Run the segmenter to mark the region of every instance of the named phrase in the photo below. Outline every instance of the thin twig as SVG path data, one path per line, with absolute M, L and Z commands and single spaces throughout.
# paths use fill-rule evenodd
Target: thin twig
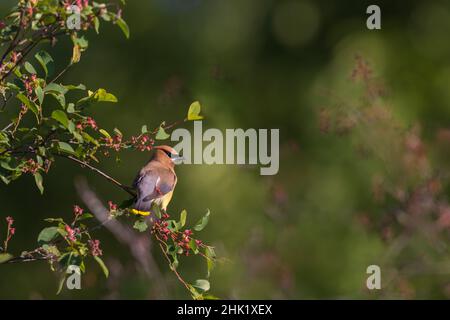
M 13 39 L 10 43 L 8 47 L 4 53 L 0 61 L 0 64 L 3 65 L 4 61 L 4 60 L 8 54 L 12 51 L 17 44 L 17 40 L 22 29 L 23 10 L 21 10 L 21 12 L 19 20 L 19 24 L 18 29 Z
M 136 196 L 134 189 L 125 185 L 124 185 L 118 181 L 97 168 L 84 161 L 78 159 L 72 156 L 68 155 L 61 154 L 57 154 L 58 156 L 66 158 L 79 164 L 84 167 L 86 167 L 91 170 L 97 173 L 103 177 L 119 187 L 134 197 Z
M 165 241 L 164 243 L 155 233 L 155 236 L 159 243 L 159 245 L 163 254 L 168 262 L 171 270 L 172 270 L 180 282 L 190 291 L 191 291 L 191 287 L 189 285 L 182 277 L 176 269 L 172 265 L 172 263 L 167 253 L 166 254 L 166 250 L 163 245 L 166 245 Z
M 55 78 L 48 83 L 48 84 L 53 83 L 56 81 L 69 70 L 70 67 L 74 65 L 71 63 L 65 67 Z
M 182 124 L 182 123 L 187 121 L 187 119 L 182 119 L 184 120 L 179 120 L 172 123 L 168 125 L 162 126 L 162 128 L 166 130 L 179 125 Z M 156 134 L 158 132 L 159 128 L 158 126 L 156 129 L 151 132 L 151 134 Z

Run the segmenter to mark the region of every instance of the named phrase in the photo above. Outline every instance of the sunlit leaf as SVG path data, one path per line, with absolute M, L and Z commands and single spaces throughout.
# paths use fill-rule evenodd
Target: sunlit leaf
M 210 210 L 208 209 L 206 213 L 197 223 L 194 227 L 194 230 L 199 231 L 203 230 L 205 228 L 208 223 L 210 214 Z
M 69 120 L 66 113 L 64 111 L 60 110 L 54 110 L 52 113 L 51 117 L 57 121 L 61 124 L 66 128 L 67 128 L 69 124 Z
M 139 231 L 140 232 L 145 232 L 143 231 L 147 230 L 148 226 L 146 222 L 141 220 L 138 220 L 134 223 L 133 228 Z
M 12 259 L 13 259 L 13 255 L 12 255 L 8 253 L 0 253 L 0 264 L 6 263 L 7 262 Z
M 181 214 L 180 215 L 180 226 L 181 228 L 185 226 L 186 222 L 187 212 L 186 210 L 182 210 Z
M 78 84 L 80 85 L 64 85 L 63 87 L 67 89 L 68 90 L 86 90 L 86 86 L 82 84 Z
M 189 244 L 190 249 L 195 253 L 193 254 L 198 254 L 199 252 L 197 244 L 195 240 L 196 239 L 191 238 Z
M 110 134 L 105 130 L 103 129 L 99 129 L 99 132 L 104 136 L 108 138 L 111 138 Z
M 43 229 L 38 236 L 37 242 L 41 245 L 45 243 L 48 243 L 56 239 L 59 234 L 59 228 L 54 226 L 50 227 L 48 227 Z
M 59 94 L 66 94 L 69 89 L 68 89 L 65 87 L 56 83 L 50 83 L 44 88 L 44 92 L 53 92 Z
M 98 18 L 99 17 L 94 17 L 94 28 L 97 34 L 99 33 L 100 22 Z
M 128 26 L 126 22 L 122 18 L 118 18 L 116 22 L 117 24 L 120 28 L 126 37 L 128 39 L 130 36 L 130 31 Z
M 76 154 L 74 150 L 71 145 L 65 142 L 59 141 L 58 143 L 58 147 L 59 151 L 73 155 L 75 155 Z
M 208 291 L 210 288 L 210 284 L 208 280 L 203 279 L 199 279 L 192 285 L 195 287 L 203 291 Z
M 165 140 L 169 138 L 170 136 L 164 129 L 161 125 L 161 128 L 160 126 L 155 137 L 156 140 Z
M 39 85 L 37 88 L 36 86 L 35 92 L 38 99 L 40 105 L 42 105 L 44 98 L 44 93 L 41 87 Z
M 76 220 L 80 221 L 88 219 L 92 219 L 94 216 L 91 214 L 89 213 L 85 213 L 83 214 Z
M 216 260 L 216 254 L 213 247 L 207 246 L 205 250 L 206 261 L 207 265 L 207 277 L 210 277 L 211 271 L 214 269 Z
M 105 89 L 99 89 L 95 92 L 94 97 L 94 99 L 99 102 L 118 102 L 117 98 L 112 94 L 107 92 Z
M 194 101 L 190 106 L 188 111 L 187 120 L 199 120 L 203 119 L 203 116 L 200 116 L 201 108 L 199 101 Z
M 37 74 L 36 70 L 35 69 L 31 63 L 30 64 L 27 60 L 27 62 L 25 62 L 24 67 L 27 72 L 31 74 Z

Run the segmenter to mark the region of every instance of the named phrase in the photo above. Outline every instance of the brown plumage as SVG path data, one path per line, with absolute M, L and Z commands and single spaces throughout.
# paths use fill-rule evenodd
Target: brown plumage
M 137 196 L 134 205 L 135 209 L 142 212 L 149 212 L 154 201 L 158 205 L 165 211 L 172 197 L 177 181 L 177 177 L 174 170 L 175 164 L 178 160 L 182 159 L 174 149 L 168 146 L 157 146 L 150 160 L 140 171 L 135 179 L 133 186 L 137 192 Z

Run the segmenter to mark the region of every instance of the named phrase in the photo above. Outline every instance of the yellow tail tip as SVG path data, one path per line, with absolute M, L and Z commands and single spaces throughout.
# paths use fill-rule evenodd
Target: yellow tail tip
M 146 216 L 150 215 L 150 212 L 148 211 L 141 211 L 136 209 L 132 209 L 130 210 L 131 212 L 132 213 L 136 215 Z

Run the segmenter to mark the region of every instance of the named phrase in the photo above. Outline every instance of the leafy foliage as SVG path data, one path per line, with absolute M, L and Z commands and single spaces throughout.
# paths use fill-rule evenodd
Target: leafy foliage
M 69 84 L 59 81 L 65 72 L 80 61 L 89 44 L 86 33 L 92 29 L 99 33 L 101 21 L 116 24 L 128 39 L 131 33 L 122 15 L 122 10 L 117 4 L 88 1 L 20 0 L 0 25 L 0 45 L 4 50 L 0 63 L 0 80 L 1 112 L 8 108 L 15 115 L 0 132 L 0 178 L 6 185 L 26 174 L 31 174 L 40 193 L 44 193 L 44 178 L 58 158 L 64 157 L 103 176 L 132 195 L 134 191 L 92 166 L 91 162 L 99 162 L 112 151 L 117 152 L 127 148 L 142 151 L 150 151 L 156 140 L 167 140 L 170 136 L 167 130 L 181 122 L 168 125 L 164 122 L 151 132 L 144 124 L 139 134 L 126 139 L 118 128 L 110 132 L 100 126 L 88 113 L 99 103 L 118 103 L 117 97 L 103 88 L 89 89 L 84 84 Z M 85 224 L 85 220 L 91 220 L 94 216 L 75 205 L 72 222 L 68 222 L 62 218 L 50 218 L 45 220 L 52 225 L 43 229 L 37 237 L 38 249 L 23 252 L 18 258 L 7 252 L 7 246 L 15 231 L 12 218 L 7 217 L 8 229 L 0 257 L 0 263 L 46 260 L 50 263 L 51 270 L 62 273 L 58 292 L 62 290 L 67 268 L 71 265 L 79 266 L 82 273 L 86 271 L 85 262 L 86 258 L 94 258 L 107 278 L 109 273 L 101 257 L 100 242 L 91 235 L 92 229 Z M 171 269 L 196 299 L 205 298 L 210 286 L 208 280 L 198 280 L 192 286 L 183 280 L 177 270 L 180 255 L 199 254 L 205 257 L 208 265 L 208 276 L 215 259 L 212 247 L 206 246 L 199 240 L 192 238 L 193 232 L 185 228 L 187 212 L 183 211 L 179 221 L 170 220 L 167 213 L 155 207 L 150 217 L 139 216 L 134 222 L 134 228 L 143 233 L 149 229 L 159 243 L 170 264 Z M 35 49 L 41 44 L 49 43 L 54 47 L 58 37 L 68 36 L 73 43 L 72 56 L 66 67 L 55 75 L 55 62 L 50 52 Z M 128 207 L 120 207 L 110 202 L 110 220 L 121 216 L 136 217 Z M 200 102 L 194 102 L 189 108 L 188 115 L 183 121 L 202 119 Z M 75 18 L 71 6 L 78 6 L 80 29 L 70 27 L 68 21 Z M 194 229 L 199 232 L 208 222 L 209 212 Z

